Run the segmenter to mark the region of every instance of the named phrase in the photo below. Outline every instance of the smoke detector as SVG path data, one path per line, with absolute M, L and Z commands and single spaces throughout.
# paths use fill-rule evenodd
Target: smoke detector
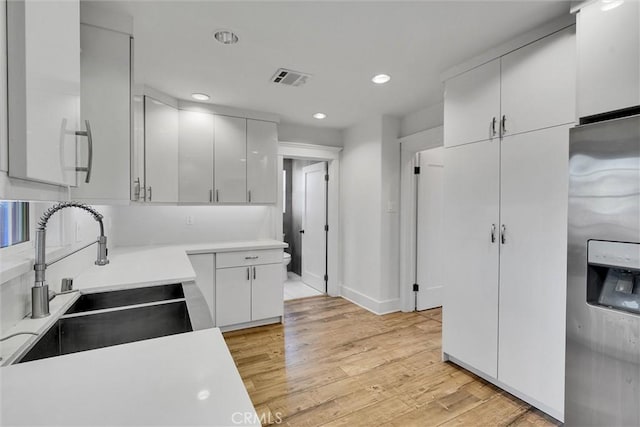
M 311 76 L 310 74 L 281 68 L 279 68 L 271 78 L 271 80 L 273 83 L 296 87 L 304 85 Z

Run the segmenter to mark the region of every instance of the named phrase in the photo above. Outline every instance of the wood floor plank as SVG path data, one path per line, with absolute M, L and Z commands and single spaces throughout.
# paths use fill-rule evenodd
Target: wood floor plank
M 559 425 L 557 421 L 507 393 L 450 362 L 443 362 L 441 346 L 442 312 L 440 308 L 414 313 L 395 313 L 377 316 L 341 298 L 318 296 L 285 302 L 285 325 L 272 325 L 225 333 L 225 339 L 258 414 L 266 425 L 309 426 L 375 426 L 380 425 L 413 426 L 478 426 L 511 425 L 521 427 Z

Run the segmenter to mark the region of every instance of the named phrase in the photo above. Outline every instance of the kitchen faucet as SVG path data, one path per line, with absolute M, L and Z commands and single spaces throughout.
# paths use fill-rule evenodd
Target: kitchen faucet
M 41 216 L 36 233 L 35 250 L 35 262 L 34 266 L 35 274 L 35 283 L 31 290 L 32 298 L 32 313 L 31 318 L 41 318 L 49 316 L 49 293 L 48 286 L 45 279 L 45 272 L 47 267 L 71 255 L 96 243 L 98 244 L 96 265 L 103 266 L 109 263 L 107 256 L 107 239 L 104 234 L 103 215 L 88 205 L 72 201 L 58 203 L 50 208 Z M 47 223 L 51 216 L 61 209 L 73 207 L 82 209 L 90 213 L 99 224 L 100 230 L 100 236 L 94 241 L 63 256 L 53 261 L 47 263 L 45 250 L 46 242 L 46 229 Z

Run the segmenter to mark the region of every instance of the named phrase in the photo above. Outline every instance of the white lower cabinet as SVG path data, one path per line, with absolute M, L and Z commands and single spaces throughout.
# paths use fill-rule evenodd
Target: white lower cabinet
M 251 295 L 252 291 L 251 273 L 252 267 L 233 267 L 216 269 L 216 298 L 215 307 L 216 315 L 215 322 L 217 327 L 249 322 L 252 320 L 252 311 L 251 307 L 252 299 Z
M 207 303 L 216 326 L 232 329 L 282 321 L 283 311 L 282 249 L 262 249 L 258 250 L 227 252 L 189 255 L 189 259 L 196 273 L 196 282 Z
M 564 410 L 564 358 L 568 174 L 568 126 L 560 126 L 502 138 L 498 141 L 487 141 L 445 149 L 445 257 L 446 282 L 443 318 L 443 350 L 445 354 L 562 421 Z
M 271 264 L 252 266 L 251 320 L 255 320 L 283 316 L 283 296 L 282 263 L 278 264 Z

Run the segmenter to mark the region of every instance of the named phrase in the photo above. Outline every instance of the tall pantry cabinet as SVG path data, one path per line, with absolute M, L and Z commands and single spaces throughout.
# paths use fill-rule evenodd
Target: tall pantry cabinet
M 443 314 L 443 350 L 446 357 L 472 370 L 561 420 L 563 416 L 564 372 L 564 328 L 566 269 L 566 221 L 569 125 L 575 120 L 575 27 L 571 26 L 452 78 L 445 83 L 445 160 L 444 191 L 445 227 L 448 237 L 445 244 L 447 282 Z

